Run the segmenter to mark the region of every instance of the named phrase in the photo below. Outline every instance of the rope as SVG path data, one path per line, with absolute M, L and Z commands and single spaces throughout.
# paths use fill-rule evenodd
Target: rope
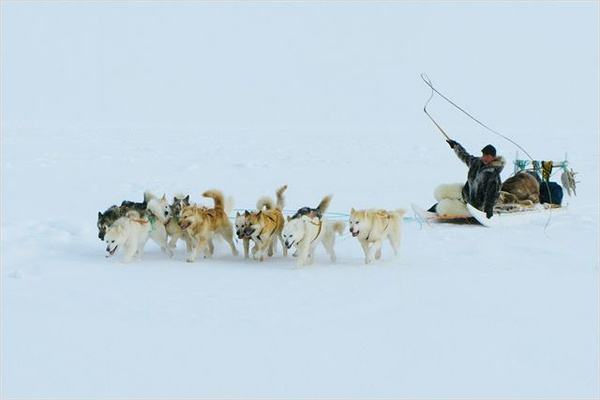
M 432 89 L 432 94 L 429 99 L 427 103 L 430 101 L 434 91 L 436 93 L 456 108 L 465 114 L 474 121 L 481 126 L 491 132 L 505 139 L 513 144 L 521 150 L 533 161 L 533 157 L 522 147 L 514 141 L 506 136 L 491 128 L 479 120 L 467 111 L 455 103 L 450 99 L 436 89 L 429 78 L 426 74 L 422 73 L 421 77 L 426 84 Z M 436 122 L 436 125 L 449 140 L 448 137 L 442 129 L 441 129 Z M 431 118 L 427 112 L 425 111 L 427 115 Z

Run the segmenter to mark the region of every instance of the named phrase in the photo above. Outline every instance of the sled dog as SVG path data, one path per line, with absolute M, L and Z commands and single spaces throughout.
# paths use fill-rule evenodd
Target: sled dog
M 183 240 L 186 244 L 186 254 L 190 253 L 191 249 L 191 239 L 188 233 L 179 226 L 180 215 L 183 208 L 190 205 L 189 196 L 175 195 L 172 202 L 169 206 L 170 210 L 170 214 L 165 226 L 168 237 L 170 238 L 168 244 L 169 248 L 174 250 L 179 239 Z
M 352 208 L 350 214 L 349 229 L 351 234 L 359 240 L 365 255 L 365 263 L 368 264 L 381 257 L 381 248 L 384 239 L 388 238 L 395 255 L 397 255 L 401 237 L 401 222 L 405 211 L 401 209 L 390 211 L 380 209 L 358 210 Z
M 251 239 L 255 244 L 252 251 L 254 259 L 264 261 L 266 255 L 273 256 L 277 239 L 281 242 L 284 257 L 287 256 L 287 251 L 281 234 L 285 223 L 285 220 L 282 212 L 285 200 L 283 194 L 287 188 L 287 185 L 280 187 L 276 192 L 276 204 L 274 205 L 272 199 L 268 197 L 261 198 L 257 203 L 257 212 L 251 213 L 247 211 L 244 213 L 244 217 L 246 225 L 244 229 L 244 237 Z M 246 246 L 244 250 L 246 253 Z
M 118 219 L 107 228 L 104 240 L 107 245 L 106 250 L 108 253 L 107 257 L 114 255 L 118 248 L 123 249 L 123 261 L 129 263 L 135 258 L 141 259 L 143 252 L 144 246 L 150 236 L 151 226 L 148 220 L 138 218 L 136 214 L 132 213 Z
M 322 218 L 323 215 L 329 207 L 332 197 L 333 196 L 329 195 L 324 197 L 316 208 L 307 207 L 303 207 L 298 210 L 290 219 L 295 219 L 305 215 L 312 217 Z
M 146 213 L 147 202 L 145 197 L 143 202 L 139 203 L 126 200 L 122 202 L 120 206 L 113 205 L 104 212 L 98 212 L 97 225 L 99 231 L 98 235 L 99 239 L 103 241 L 107 228 L 118 219 L 132 211 L 136 212 L 138 217 L 142 217 Z
M 345 223 L 341 221 L 329 221 L 313 216 L 303 215 L 296 218 L 292 218 L 288 217 L 288 221 L 285 226 L 282 233 L 285 245 L 290 250 L 292 246 L 296 246 L 297 257 L 296 266 L 299 267 L 306 265 L 311 264 L 314 259 L 314 251 L 318 244 L 322 243 L 332 262 L 336 262 L 336 255 L 334 250 L 335 240 L 335 234 L 341 235 L 345 228 Z
M 150 223 L 151 228 L 150 237 L 161 249 L 164 252 L 170 257 L 173 255 L 172 249 L 168 246 L 166 225 L 170 215 L 170 208 L 165 194 L 160 198 L 149 192 L 145 192 L 144 197 L 147 203 L 147 208 L 145 217 Z
M 187 232 L 191 239 L 192 245 L 192 250 L 186 259 L 189 263 L 195 261 L 200 251 L 203 251 L 206 256 L 212 255 L 213 251 L 211 239 L 217 234 L 224 238 L 229 245 L 234 256 L 237 256 L 238 252 L 233 242 L 233 234 L 232 225 L 228 218 L 228 213 L 230 209 L 229 205 L 226 206 L 223 195 L 220 191 L 214 190 L 210 190 L 203 193 L 204 197 L 212 198 L 214 201 L 214 207 L 210 208 L 194 205 L 184 206 L 181 212 L 179 223 L 180 227 Z

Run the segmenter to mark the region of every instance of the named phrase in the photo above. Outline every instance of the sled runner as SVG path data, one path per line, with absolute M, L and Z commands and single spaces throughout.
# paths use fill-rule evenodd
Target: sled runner
M 446 223 L 464 225 L 475 225 L 489 227 L 496 227 L 515 226 L 534 223 L 544 223 L 551 214 L 562 214 L 567 210 L 563 207 L 559 207 L 546 204 L 530 208 L 524 208 L 517 205 L 496 207 L 492 218 L 488 219 L 484 213 L 467 203 L 467 209 L 471 215 L 465 216 L 443 217 L 434 212 L 427 211 L 413 203 L 411 206 L 417 219 L 430 225 L 433 224 Z

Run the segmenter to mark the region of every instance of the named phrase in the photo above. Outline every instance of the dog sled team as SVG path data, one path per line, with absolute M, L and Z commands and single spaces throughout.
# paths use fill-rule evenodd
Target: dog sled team
M 236 213 L 233 225 L 229 218 L 234 201 L 217 190 L 205 191 L 202 196 L 213 200 L 213 207 L 192 204 L 189 196 L 175 196 L 170 204 L 164 194 L 160 199 L 147 191 L 144 195 L 144 201 L 140 203 L 125 201 L 119 206 L 113 206 L 98 215 L 99 239 L 106 242 L 107 257 L 114 255 L 117 250 L 121 251 L 125 262 L 141 259 L 146 242 L 151 239 L 159 245 L 162 251 L 171 257 L 179 240 L 184 241 L 186 246 L 186 261 L 194 263 L 201 254 L 206 259 L 214 254 L 214 238 L 219 236 L 229 245 L 232 255 L 237 257 L 238 251 L 234 242 L 234 232 L 243 245 L 244 257 L 262 261 L 275 255 L 278 242 L 285 258 L 289 250 L 293 250 L 297 267 L 313 263 L 315 250 L 321 243 L 332 262 L 336 261 L 335 245 L 336 237 L 342 235 L 346 227 L 346 222 L 327 220 L 325 214 L 332 200 L 332 196 L 325 196 L 316 208 L 302 207 L 292 216 L 284 217 L 285 193 L 287 186 L 283 186 L 276 191 L 276 201 L 267 196 L 259 199 L 255 210 Z M 400 243 L 403 210 L 388 211 L 379 209 L 359 210 L 352 209 L 349 221 L 349 231 L 353 237 L 357 238 L 364 252 L 366 264 L 381 258 L 383 242 L 388 239 L 394 254 L 398 254 Z

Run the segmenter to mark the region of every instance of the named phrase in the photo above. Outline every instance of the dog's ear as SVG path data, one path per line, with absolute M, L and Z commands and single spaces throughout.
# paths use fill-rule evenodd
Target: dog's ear
M 244 210 L 244 216 L 247 217 L 251 214 L 250 213 L 248 210 Z
M 166 201 L 166 195 L 164 192 L 163 195 L 161 199 L 161 201 Z
M 183 199 L 185 203 L 189 204 L 189 200 L 190 196 L 189 194 Z
M 103 215 L 101 212 L 98 212 L 98 218 L 101 218 Z
M 352 207 L 350 211 L 350 212 L 352 216 L 355 212 L 355 209 Z
M 262 214 L 262 210 L 259 210 L 257 214 L 256 215 L 258 216 Z
M 237 212 L 236 213 L 236 217 L 239 217 L 240 215 L 239 211 Z

